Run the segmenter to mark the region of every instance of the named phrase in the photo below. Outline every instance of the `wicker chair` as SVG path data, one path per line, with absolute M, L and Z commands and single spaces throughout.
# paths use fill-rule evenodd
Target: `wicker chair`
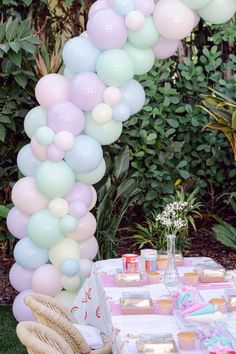
M 25 346 L 29 354 L 73 354 L 73 352 L 69 345 L 65 341 L 62 337 L 47 327 L 39 323 L 35 322 L 26 322 L 26 321 L 18 324 L 16 329 L 17 335 L 22 344 Z
M 96 350 L 91 350 L 85 340 L 81 333 L 76 329 L 73 323 L 78 323 L 66 307 L 56 301 L 55 299 L 45 295 L 39 294 L 31 294 L 26 296 L 24 300 L 26 304 L 31 310 L 38 321 L 43 324 L 50 328 L 60 335 L 69 344 L 72 349 L 74 354 L 112 354 L 110 342 L 109 338 L 103 334 L 102 336 L 104 344 L 104 347 Z

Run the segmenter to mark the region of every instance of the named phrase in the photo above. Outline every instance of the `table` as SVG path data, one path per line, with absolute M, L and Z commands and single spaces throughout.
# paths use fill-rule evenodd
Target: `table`
M 79 322 L 90 324 L 100 329 L 100 331 L 109 335 L 112 340 L 112 346 L 113 354 L 138 354 L 136 345 L 136 341 L 139 335 L 145 333 L 151 334 L 162 333 L 173 333 L 177 344 L 177 332 L 184 330 L 183 325 L 173 316 L 162 316 L 157 314 L 145 315 L 122 315 L 120 309 L 119 302 L 123 291 L 141 292 L 140 291 L 149 291 L 153 300 L 159 298 L 169 296 L 168 291 L 163 284 L 145 285 L 141 287 L 133 287 L 131 288 L 115 287 L 113 276 L 117 269 L 122 269 L 122 258 L 95 262 L 90 276 L 85 282 L 74 302 L 71 311 Z M 229 283 L 221 284 L 199 284 L 198 289 L 203 299 L 207 301 L 213 297 L 222 297 L 226 288 L 232 288 L 233 284 Z M 184 258 L 184 266 L 177 268 L 181 277 L 186 272 L 191 272 L 196 264 L 206 262 L 213 261 L 207 257 Z M 226 320 L 230 331 L 236 338 L 236 315 L 231 314 L 223 316 Z M 197 350 L 191 353 L 197 354 L 204 353 L 204 351 Z

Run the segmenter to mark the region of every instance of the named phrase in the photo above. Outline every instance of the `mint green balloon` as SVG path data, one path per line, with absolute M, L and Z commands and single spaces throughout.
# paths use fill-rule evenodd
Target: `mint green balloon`
M 36 106 L 38 107 L 35 107 L 28 112 L 24 120 L 24 129 L 27 135 L 30 139 L 36 134 L 36 132 L 40 127 L 48 125 L 47 124 L 47 111 L 43 108 L 40 106 Z
M 70 192 L 74 185 L 75 181 L 75 176 L 73 170 L 63 161 L 58 162 L 44 161 L 37 170 L 35 176 L 36 184 L 39 190 L 46 196 L 50 198 L 56 198 L 63 197 Z
M 72 233 L 77 229 L 78 223 L 76 219 L 72 216 L 71 215 L 67 215 L 60 219 L 60 225 L 61 229 L 64 234 Z
M 122 132 L 122 123 L 114 120 L 112 120 L 107 123 L 103 125 L 97 124 L 92 118 L 90 113 L 86 113 L 86 120 L 85 133 L 90 136 L 94 138 L 102 145 L 108 145 L 116 141 L 120 136 Z
M 59 219 L 51 214 L 47 209 L 43 209 L 33 214 L 30 218 L 27 225 L 27 233 L 30 239 L 38 246 L 42 248 L 48 248 L 52 247 L 62 240 L 64 236 L 60 227 Z
M 234 15 L 236 11 L 236 0 L 211 0 L 211 2 L 206 6 L 205 7 L 198 10 L 199 15 L 207 22 L 209 22 L 213 24 L 222 24 L 230 20 Z
M 42 127 L 38 128 L 35 136 L 36 140 L 42 145 L 49 145 L 53 143 L 55 134 L 53 130 L 47 126 Z
M 106 170 L 106 164 L 104 159 L 102 159 L 102 161 L 97 168 L 90 172 L 86 173 L 84 173 L 76 172 L 75 177 L 76 175 L 76 180 L 83 182 L 89 185 L 92 185 L 97 183 L 104 177 Z
M 149 17 L 145 17 L 145 20 L 144 25 L 140 30 L 136 31 L 129 30 L 128 38 L 131 44 L 135 47 L 140 49 L 144 49 L 151 48 L 158 39 L 159 37 L 159 33 L 158 33 L 153 21 L 152 16 L 147 16 Z
M 130 56 L 133 62 L 135 75 L 141 75 L 146 73 L 150 71 L 154 64 L 155 58 L 154 53 L 152 49 L 140 49 L 133 46 L 129 43 L 127 42 L 125 46 L 123 48 Z
M 112 49 L 103 52 L 98 58 L 96 70 L 99 77 L 107 86 L 116 86 L 120 87 L 125 85 L 129 81 L 133 78 L 134 74 L 134 67 L 131 58 L 124 50 L 120 49 Z
M 203 8 L 204 7 L 208 5 L 211 1 L 212 0 L 180 0 L 184 3 L 189 7 L 196 10 L 197 9 Z

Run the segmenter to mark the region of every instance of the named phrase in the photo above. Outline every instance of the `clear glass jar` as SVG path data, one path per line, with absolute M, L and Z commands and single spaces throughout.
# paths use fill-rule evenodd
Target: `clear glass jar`
M 175 249 L 175 240 L 176 236 L 174 234 L 170 234 L 166 236 L 167 238 L 167 255 L 168 259 L 166 269 L 164 275 L 164 283 L 166 287 L 167 287 L 169 291 L 179 288 L 180 284 L 179 276 L 178 271 L 176 266 Z

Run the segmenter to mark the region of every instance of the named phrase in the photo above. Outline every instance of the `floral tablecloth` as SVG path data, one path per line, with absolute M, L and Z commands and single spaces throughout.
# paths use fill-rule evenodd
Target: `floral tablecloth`
M 74 302 L 71 311 L 79 322 L 84 322 L 99 328 L 101 332 L 108 334 L 112 339 L 112 344 L 113 354 L 138 354 L 136 343 L 139 335 L 146 333 L 150 334 L 165 333 L 172 333 L 176 339 L 177 332 L 184 329 L 183 324 L 176 320 L 175 316 L 162 316 L 158 314 L 144 315 L 122 315 L 119 306 L 120 299 L 124 291 L 140 292 L 141 291 L 149 291 L 153 300 L 170 295 L 164 284 L 144 285 L 141 287 L 124 288 L 115 286 L 112 275 L 116 274 L 116 270 L 122 268 L 122 259 L 109 259 L 111 260 L 99 261 L 94 264 L 91 275 L 84 284 Z M 202 284 L 197 287 L 204 300 L 208 301 L 212 297 L 222 297 L 225 289 L 234 287 L 231 283 L 219 284 Z M 181 277 L 185 272 L 192 271 L 196 264 L 213 261 L 206 257 L 196 258 L 185 258 L 184 266 L 177 268 Z M 233 314 L 225 314 L 224 319 L 228 325 L 230 331 L 236 338 L 236 316 Z M 193 353 L 198 354 L 205 352 L 196 349 Z

